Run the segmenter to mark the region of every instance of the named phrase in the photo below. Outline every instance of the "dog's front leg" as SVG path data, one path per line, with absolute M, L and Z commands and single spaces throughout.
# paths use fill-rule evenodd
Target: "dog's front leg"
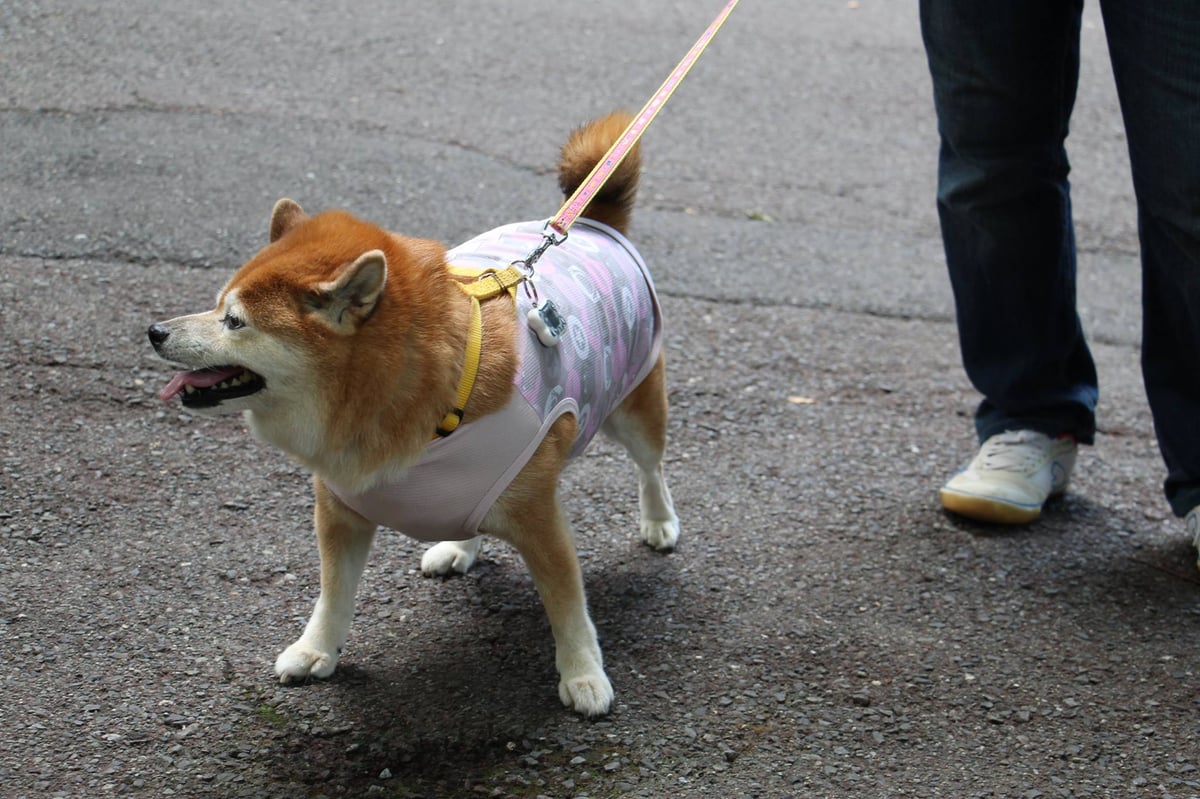
M 356 590 L 371 547 L 375 526 L 344 506 L 317 477 L 315 481 L 316 499 L 315 524 L 320 556 L 320 594 L 311 617 L 301 637 L 277 657 L 275 671 L 283 684 L 330 676 L 334 671 L 353 618 Z

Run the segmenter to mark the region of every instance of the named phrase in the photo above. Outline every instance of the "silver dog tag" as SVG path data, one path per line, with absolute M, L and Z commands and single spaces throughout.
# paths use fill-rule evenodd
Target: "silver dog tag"
M 536 303 L 531 307 L 527 315 L 527 321 L 530 328 L 536 335 L 540 343 L 547 348 L 555 347 L 566 329 L 566 322 L 552 301 L 544 300 Z

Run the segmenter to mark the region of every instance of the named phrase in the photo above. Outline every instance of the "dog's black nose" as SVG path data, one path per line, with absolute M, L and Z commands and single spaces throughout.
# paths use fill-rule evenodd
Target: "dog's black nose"
M 151 343 L 156 347 L 166 341 L 170 334 L 170 328 L 160 323 L 154 323 L 148 329 L 148 337 Z

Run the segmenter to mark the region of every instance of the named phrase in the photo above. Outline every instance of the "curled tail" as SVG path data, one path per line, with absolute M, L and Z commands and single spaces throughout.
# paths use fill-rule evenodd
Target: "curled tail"
M 588 123 L 574 130 L 562 149 L 558 166 L 559 186 L 568 198 L 584 180 L 633 119 L 633 115 L 623 111 L 618 111 Z M 636 194 L 640 170 L 640 145 L 635 145 L 584 209 L 582 215 L 610 226 L 623 233 L 627 230 Z

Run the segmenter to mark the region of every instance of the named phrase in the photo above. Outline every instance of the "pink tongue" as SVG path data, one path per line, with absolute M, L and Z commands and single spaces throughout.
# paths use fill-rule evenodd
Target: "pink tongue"
M 241 367 L 222 367 L 183 372 L 177 372 L 160 392 L 159 396 L 164 402 L 169 401 L 182 392 L 189 385 L 198 388 L 208 388 L 240 374 L 244 371 Z

